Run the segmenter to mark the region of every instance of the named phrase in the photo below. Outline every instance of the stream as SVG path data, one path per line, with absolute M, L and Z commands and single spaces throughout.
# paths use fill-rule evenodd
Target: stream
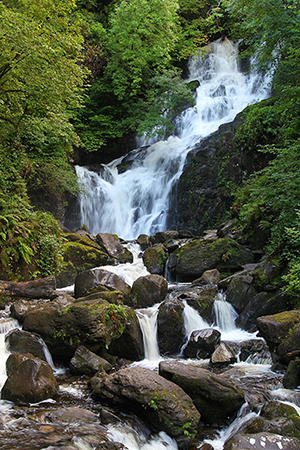
M 237 46 L 226 40 L 213 43 L 209 53 L 202 58 L 195 58 L 190 61 L 188 81 L 199 80 L 199 86 L 195 94 L 195 107 L 188 109 L 177 118 L 176 133 L 164 141 L 142 141 L 140 147 L 124 157 L 101 166 L 97 172 L 85 167 L 76 167 L 77 178 L 84 188 L 79 200 L 81 220 L 94 235 L 100 232 L 116 234 L 129 242 L 127 246 L 134 255 L 134 263 L 100 267 L 118 274 L 131 286 L 137 278 L 149 274 L 142 262 L 140 247 L 133 241 L 141 234 L 152 235 L 167 228 L 169 210 L 170 192 L 182 173 L 187 155 L 200 140 L 217 130 L 221 124 L 231 122 L 236 115 L 248 105 L 267 97 L 269 81 L 268 77 L 263 78 L 256 73 L 244 74 L 239 70 Z M 1 422 L 0 431 L 0 448 L 7 450 L 57 450 L 63 448 L 67 450 L 88 450 L 116 448 L 99 443 L 103 436 L 111 442 L 120 442 L 130 450 L 177 450 L 177 443 L 163 432 L 154 436 L 144 424 L 131 414 L 125 414 L 116 410 L 111 411 L 119 419 L 109 424 L 100 416 L 101 406 L 90 398 L 87 386 L 87 377 L 71 376 L 66 367 L 53 368 L 60 386 L 58 399 L 50 399 L 39 404 L 18 406 L 0 399 Z M 277 399 L 300 407 L 300 393 L 282 389 L 282 375 L 271 371 L 271 360 L 260 360 L 238 361 L 230 366 L 229 374 L 240 382 L 253 386 L 252 395 Z M 214 316 L 209 324 L 183 299 L 186 340 L 194 330 L 213 327 L 221 332 L 222 341 L 240 342 L 258 338 L 255 334 L 237 328 L 235 324 L 236 312 L 220 292 L 214 301 Z M 159 362 L 164 359 L 160 354 L 157 339 L 157 317 L 159 304 L 136 311 L 142 332 L 146 359 L 132 363 L 156 370 Z M 196 449 L 205 443 L 210 444 L 214 450 L 222 450 L 227 439 L 234 434 L 246 423 L 259 415 L 259 409 L 253 411 L 246 402 L 240 410 L 235 420 L 227 428 L 210 430 L 208 435 L 199 440 Z M 0 384 L 4 383 L 6 378 L 5 363 L 8 355 L 4 340 L 5 334 L 19 325 L 5 310 L 0 317 Z M 169 283 L 169 295 L 179 286 Z M 204 360 L 193 360 L 195 364 L 204 365 L 208 362 Z M 177 356 L 183 363 L 190 361 Z

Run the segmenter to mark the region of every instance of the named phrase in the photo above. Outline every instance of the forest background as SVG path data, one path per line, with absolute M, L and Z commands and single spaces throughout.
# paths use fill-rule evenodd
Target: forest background
M 238 226 L 246 237 L 259 228 L 267 234 L 266 257 L 284 266 L 283 288 L 298 300 L 300 293 L 300 21 L 299 0 L 122 0 L 5 0 L 0 3 L 0 279 L 19 280 L 56 274 L 62 262 L 61 247 L 64 237 L 58 221 L 48 211 L 50 202 L 78 195 L 78 186 L 73 167 L 74 158 L 84 162 L 98 161 L 107 162 L 129 150 L 134 135 L 155 132 L 165 137 L 172 133 L 172 119 L 186 107 L 193 104 L 193 93 L 190 85 L 184 81 L 188 58 L 205 52 L 205 45 L 216 39 L 226 37 L 239 42 L 243 59 L 256 55 L 257 70 L 263 73 L 270 69 L 274 72 L 271 98 L 245 109 L 243 123 L 237 132 L 239 143 L 254 152 L 268 153 L 269 165 L 250 177 L 243 186 L 232 191 L 233 212 Z M 41 193 L 45 201 L 37 208 L 33 206 Z

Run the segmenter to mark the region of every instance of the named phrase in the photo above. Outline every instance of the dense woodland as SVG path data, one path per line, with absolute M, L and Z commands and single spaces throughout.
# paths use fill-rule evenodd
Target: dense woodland
M 266 152 L 270 162 L 264 169 L 247 180 L 244 186 L 231 193 L 234 197 L 232 211 L 245 237 L 259 229 L 267 233 L 266 255 L 285 267 L 284 289 L 299 299 L 300 289 L 300 20 L 300 9 L 298 0 L 133 0 L 38 0 L 5 0 L 0 2 L 0 221 L 0 279 L 20 280 L 55 274 L 61 263 L 61 244 L 64 238 L 58 221 L 48 212 L 34 208 L 32 200 L 37 193 L 53 199 L 69 198 L 77 194 L 78 188 L 72 165 L 75 157 L 85 161 L 108 161 L 126 151 L 134 134 L 151 133 L 154 128 L 162 137 L 172 133 L 172 118 L 193 102 L 192 91 L 184 79 L 188 57 L 205 51 L 205 45 L 218 38 L 240 39 L 243 59 L 255 55 L 258 71 L 274 70 L 272 95 L 268 100 L 247 108 L 243 125 L 238 130 L 239 143 L 254 152 Z

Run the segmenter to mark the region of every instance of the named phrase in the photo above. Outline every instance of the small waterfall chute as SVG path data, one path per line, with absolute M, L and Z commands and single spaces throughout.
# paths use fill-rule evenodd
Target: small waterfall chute
M 211 327 L 210 326 L 201 316 L 196 310 L 189 305 L 188 304 L 186 300 L 183 300 L 184 309 L 183 313 L 185 330 L 186 332 L 186 337 L 189 337 L 193 331 L 203 329 Z
M 214 313 L 216 321 L 216 326 L 220 328 L 223 331 L 232 331 L 237 329 L 235 324 L 235 320 L 238 315 L 231 304 L 226 301 L 226 297 L 222 293 L 218 293 L 215 299 L 214 304 Z
M 148 308 L 136 310 L 136 312 L 140 327 L 142 332 L 144 347 L 145 355 L 145 359 L 153 362 L 157 361 L 161 359 L 157 340 L 157 316 L 159 311 L 159 307 L 160 303 Z

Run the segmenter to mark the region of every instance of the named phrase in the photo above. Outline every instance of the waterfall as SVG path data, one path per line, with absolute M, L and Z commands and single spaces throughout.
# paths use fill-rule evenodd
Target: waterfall
M 157 317 L 159 309 L 159 303 L 149 308 L 144 309 L 136 310 L 137 315 L 142 333 L 144 346 L 145 355 L 145 359 L 151 361 L 156 361 L 160 359 L 160 357 L 157 339 Z
M 188 304 L 184 299 L 183 303 L 184 307 L 183 315 L 184 319 L 184 324 L 187 338 L 188 337 L 189 337 L 191 333 L 195 330 L 199 330 L 207 328 L 211 327 L 210 326 L 201 316 L 195 309 L 188 305 Z
M 236 330 L 235 320 L 238 315 L 234 309 L 231 304 L 226 301 L 224 295 L 220 293 L 218 293 L 214 302 L 214 313 L 216 320 L 216 324 L 221 330 L 226 331 L 231 331 Z
M 8 312 L 2 312 L 3 316 L 0 319 L 0 390 L 2 387 L 7 377 L 6 374 L 6 362 L 8 355 L 9 357 L 9 352 L 6 350 L 5 337 L 6 334 L 13 329 L 19 327 L 18 321 L 9 317 L 6 316 L 8 316 Z
M 243 75 L 238 69 L 237 46 L 226 40 L 212 43 L 208 52 L 203 58 L 197 57 L 191 59 L 189 66 L 189 81 L 198 80 L 200 84 L 196 92 L 195 107 L 189 108 L 176 119 L 176 136 L 171 136 L 166 140 L 153 143 L 147 147 L 141 147 L 132 151 L 129 156 L 117 159 L 106 165 L 102 165 L 99 173 L 93 172 L 84 167 L 76 166 L 78 180 L 85 193 L 81 194 L 79 199 L 80 205 L 81 222 L 85 224 L 93 234 L 100 232 L 114 233 L 125 239 L 134 239 L 140 234 L 151 234 L 166 229 L 168 216 L 170 194 L 173 186 L 181 175 L 188 152 L 203 138 L 217 130 L 221 124 L 232 121 L 238 112 L 247 106 L 267 96 L 267 81 L 256 74 Z M 122 161 L 126 163 L 123 168 L 119 170 Z

